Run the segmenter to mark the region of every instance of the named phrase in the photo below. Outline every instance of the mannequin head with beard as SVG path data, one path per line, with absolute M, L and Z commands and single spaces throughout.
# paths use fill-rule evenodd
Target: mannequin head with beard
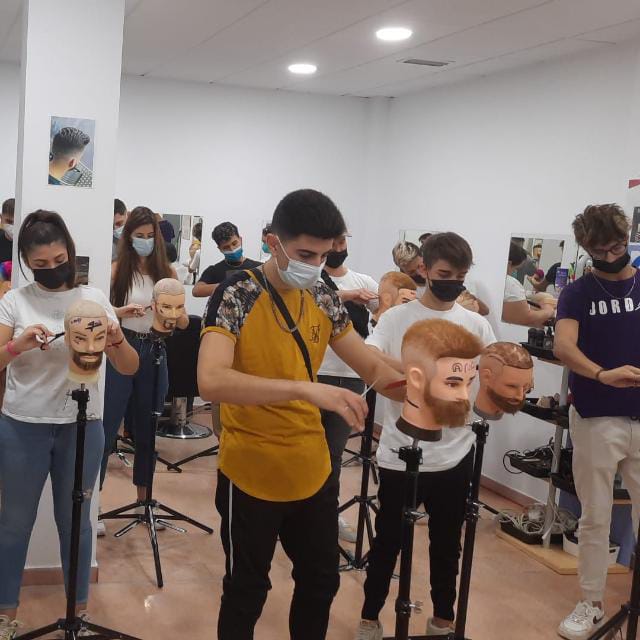
M 162 337 L 170 335 L 175 331 L 178 319 L 185 313 L 185 303 L 186 295 L 184 286 L 177 280 L 170 278 L 165 278 L 158 281 L 155 285 L 153 291 L 152 307 L 154 315 L 152 329 L 155 334 Z
M 403 338 L 401 356 L 407 378 L 407 394 L 403 407 L 401 420 L 420 430 L 438 431 L 443 427 L 459 427 L 465 424 L 470 409 L 469 388 L 476 376 L 477 359 L 483 348 L 478 338 L 461 326 L 445 320 L 423 320 L 412 325 Z
M 521 410 L 524 405 L 526 397 L 533 387 L 533 361 L 529 353 L 520 345 L 508 342 L 497 342 L 488 346 L 483 352 L 480 358 L 479 368 L 480 388 L 474 406 L 474 412 L 484 419 L 493 420 L 500 419 L 505 413 L 514 414 Z
M 89 383 L 97 381 L 103 358 L 103 353 L 106 346 L 108 329 L 108 319 L 104 307 L 94 301 L 86 300 L 80 300 L 69 307 L 65 315 L 65 342 L 69 350 L 69 378 L 75 382 L 84 383 Z

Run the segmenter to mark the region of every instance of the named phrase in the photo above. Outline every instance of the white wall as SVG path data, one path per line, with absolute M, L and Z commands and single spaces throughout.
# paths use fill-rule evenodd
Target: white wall
M 366 206 L 366 153 L 368 101 L 363 99 L 314 96 L 280 92 L 270 92 L 127 77 L 123 79 L 120 117 L 117 194 L 130 208 L 143 204 L 159 211 L 204 216 L 201 269 L 222 259 L 211 239 L 211 231 L 216 224 L 228 220 L 237 224 L 244 239 L 245 254 L 250 257 L 259 258 L 261 222 L 270 219 L 276 204 L 286 193 L 296 188 L 311 187 L 324 191 L 334 199 L 352 225 L 357 227 Z M 202 310 L 205 300 L 189 307 L 192 312 Z M 353 250 L 357 253 L 358 238 L 354 238 Z
M 376 218 L 365 262 L 376 275 L 391 267 L 390 244 L 401 228 L 456 231 L 466 237 L 473 246 L 476 265 L 472 273 L 482 296 L 492 306 L 492 321 L 499 339 L 525 340 L 526 329 L 510 327 L 498 322 L 510 233 L 528 231 L 530 235 L 569 234 L 571 219 L 588 203 L 607 201 L 625 202 L 627 180 L 634 165 L 628 156 L 628 142 L 638 136 L 636 85 L 638 52 L 636 46 L 612 47 L 594 54 L 529 67 L 392 101 L 387 143 L 388 179 L 378 195 L 386 210 Z M 519 414 L 492 427 L 485 464 L 485 474 L 530 495 L 542 497 L 546 490 L 544 483 L 526 476 L 510 476 L 502 469 L 502 457 L 506 449 L 536 447 L 550 438 L 551 430 L 539 422 Z M 536 393 L 553 394 L 560 380 L 558 369 L 548 365 L 536 365 Z M 635 170 L 640 171 L 640 157 Z
M 0 64 L 0 139 L 1 143 L 0 180 L 0 203 L 6 199 L 15 196 L 16 166 L 18 135 L 19 83 L 19 67 L 16 65 Z

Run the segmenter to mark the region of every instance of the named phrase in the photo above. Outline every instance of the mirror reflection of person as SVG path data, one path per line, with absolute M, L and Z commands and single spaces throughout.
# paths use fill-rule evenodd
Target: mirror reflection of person
M 630 265 L 629 244 L 630 221 L 618 204 L 589 205 L 572 223 L 577 244 L 589 253 L 593 262 L 593 270 L 563 288 L 559 298 L 554 353 L 571 371 L 569 383 L 574 400 L 569 415 L 573 455 L 573 473 L 577 494 L 582 507 L 578 538 L 579 556 L 578 574 L 582 596 L 575 608 L 560 624 L 558 632 L 564 638 L 590 638 L 605 619 L 603 602 L 607 575 L 614 478 L 619 469 L 632 501 L 633 519 L 637 528 L 637 515 L 640 504 L 640 423 L 635 419 L 640 403 L 640 277 L 637 270 Z
M 270 254 L 270 250 L 269 246 L 267 242 L 267 237 L 271 232 L 271 224 L 269 223 L 263 228 L 261 238 L 262 245 L 261 249 L 263 254 L 268 255 Z
M 14 220 L 15 198 L 9 198 L 2 203 L 1 214 L 2 231 L 0 234 L 0 263 L 8 261 L 12 261 L 13 247 L 13 230 Z
M 90 141 L 90 137 L 82 131 L 74 127 L 64 127 L 59 132 L 54 135 L 51 146 L 49 160 L 49 184 L 58 185 L 63 184 L 61 181 L 65 174 L 72 169 L 76 168 L 81 159 L 86 147 Z
M 21 261 L 32 271 L 34 282 L 8 292 L 0 302 L 0 369 L 6 370 L 8 382 L 0 417 L 0 480 L 3 488 L 0 515 L 0 637 L 13 638 L 11 621 L 15 620 L 25 560 L 39 502 L 46 480 L 50 477 L 63 566 L 66 575 L 70 561 L 70 522 L 73 502 L 70 497 L 74 482 L 77 405 L 66 396 L 75 385 L 68 381 L 69 350 L 62 340 L 43 345 L 53 336 L 63 331 L 65 314 L 68 308 L 79 301 L 93 301 L 104 309 L 109 319 L 105 353 L 112 367 L 124 375 L 134 374 L 138 365 L 138 357 L 125 338 L 110 303 L 102 291 L 93 287 L 77 285 L 75 270 L 75 245 L 61 216 L 56 213 L 40 210 L 25 216 L 17 240 Z M 93 490 L 98 473 L 104 444 L 100 395 L 95 386 L 90 388 L 85 445 L 83 491 Z M 80 549 L 76 611 L 78 615 L 87 609 L 92 549 L 92 532 L 89 501 L 85 501 L 81 510 Z
M 401 241 L 394 246 L 392 250 L 392 256 L 394 263 L 402 273 L 406 274 L 415 282 L 418 287 L 424 287 L 426 283 L 423 262 L 419 247 L 411 242 L 405 241 Z
M 223 255 L 223 260 L 205 269 L 192 291 L 193 297 L 210 297 L 216 289 L 227 277 L 229 271 L 252 269 L 262 264 L 244 256 L 243 242 L 236 225 L 230 222 L 225 222 L 216 226 L 212 233 L 212 237 L 219 250 Z
M 541 277 L 535 274 L 532 276 L 528 276 L 528 279 L 535 291 L 543 293 L 547 291 L 549 286 L 555 287 L 557 272 L 561 265 L 561 262 L 556 262 L 550 266 L 546 273 Z M 559 243 L 560 250 L 564 250 L 564 240 Z
M 540 299 L 540 309 L 534 309 L 529 305 L 524 287 L 516 278 L 510 275 L 515 271 L 527 260 L 527 252 L 515 243 L 511 241 L 509 252 L 503 301 L 502 316 L 503 322 L 531 327 L 541 327 L 555 315 L 555 305 L 552 300 Z

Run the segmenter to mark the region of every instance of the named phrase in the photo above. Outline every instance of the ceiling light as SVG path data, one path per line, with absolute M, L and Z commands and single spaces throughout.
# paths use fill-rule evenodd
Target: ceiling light
M 297 63 L 289 65 L 288 69 L 290 72 L 295 74 L 310 75 L 317 71 L 317 66 L 313 64 L 307 63 Z
M 411 29 L 404 27 L 388 27 L 379 29 L 376 33 L 377 38 L 384 41 L 393 42 L 402 41 L 411 37 L 413 33 Z

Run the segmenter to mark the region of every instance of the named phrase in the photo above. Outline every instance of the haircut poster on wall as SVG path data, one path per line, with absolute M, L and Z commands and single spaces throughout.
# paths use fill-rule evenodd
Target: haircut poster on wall
M 93 167 L 94 153 L 95 121 L 86 119 L 51 116 L 48 182 L 51 185 L 89 188 L 93 187 Z

